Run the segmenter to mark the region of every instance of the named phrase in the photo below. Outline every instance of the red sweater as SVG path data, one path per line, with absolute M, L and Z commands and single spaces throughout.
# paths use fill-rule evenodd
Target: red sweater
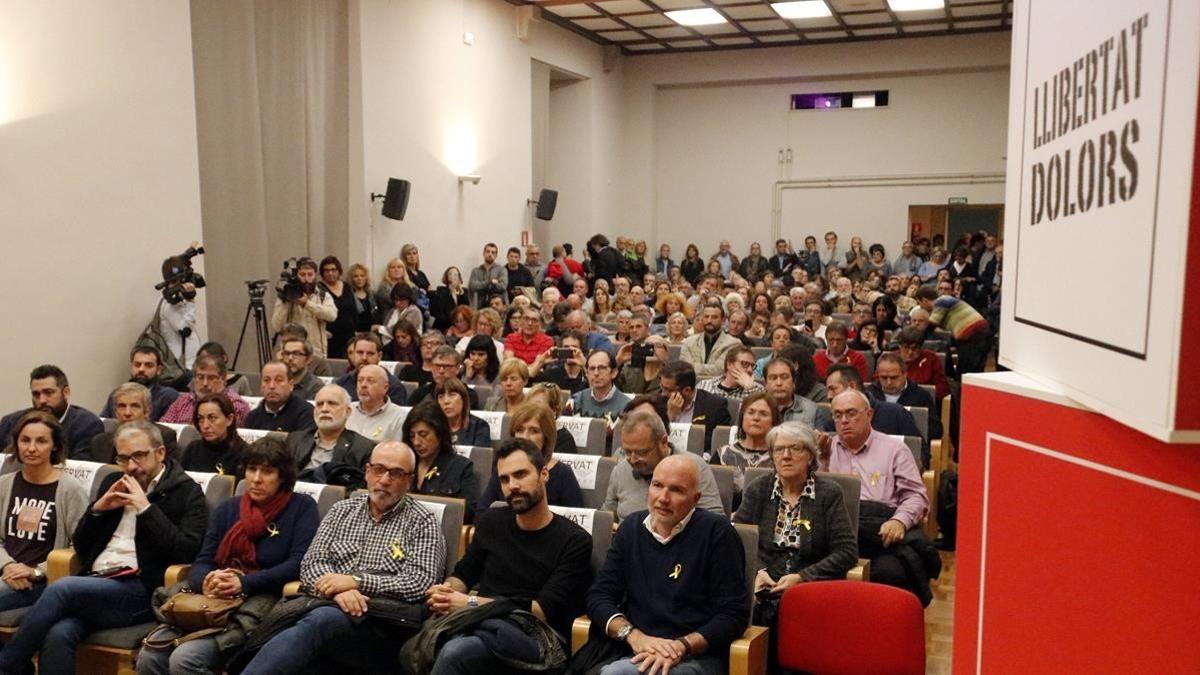
M 505 351 L 512 351 L 514 356 L 529 364 L 533 363 L 537 356 L 554 346 L 554 339 L 544 333 L 539 333 L 530 340 L 526 341 L 520 331 L 515 331 L 507 336 L 504 342 Z
M 940 360 L 936 353 L 928 349 L 922 349 L 916 360 L 907 363 L 906 374 L 907 378 L 919 384 L 934 385 L 938 402 L 950 393 L 949 384 Z
M 870 380 L 867 370 L 867 364 L 865 356 L 860 352 L 848 349 L 839 360 L 832 360 L 827 351 L 828 350 L 820 350 L 815 354 L 813 358 L 818 375 L 823 379 L 826 377 L 826 372 L 831 365 L 840 364 L 848 364 L 854 366 L 858 371 L 864 382 L 869 382 Z

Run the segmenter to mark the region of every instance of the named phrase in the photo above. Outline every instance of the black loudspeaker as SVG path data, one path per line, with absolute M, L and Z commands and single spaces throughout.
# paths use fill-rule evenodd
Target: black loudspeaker
M 554 190 L 548 189 L 541 189 L 537 203 L 536 216 L 539 219 L 548 221 L 552 219 L 555 212 L 558 193 Z
M 388 218 L 396 220 L 403 220 L 407 208 L 411 185 L 410 181 L 393 178 L 389 178 L 388 185 L 381 214 Z

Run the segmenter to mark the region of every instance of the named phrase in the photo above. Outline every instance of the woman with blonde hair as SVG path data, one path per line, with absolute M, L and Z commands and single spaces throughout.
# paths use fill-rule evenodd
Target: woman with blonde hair
M 528 385 L 530 378 L 527 364 L 519 358 L 511 357 L 503 361 L 497 374 L 496 382 L 500 385 L 495 395 L 487 402 L 486 407 L 488 411 L 506 412 L 524 401 L 524 388 Z
M 458 352 L 465 355 L 467 347 L 473 336 L 482 335 L 492 338 L 498 354 L 503 354 L 505 345 L 496 337 L 501 333 L 502 321 L 498 312 L 490 308 L 484 308 L 475 313 L 472 320 L 470 334 L 462 336 L 454 347 Z
M 392 288 L 397 285 L 411 286 L 408 277 L 406 263 L 400 258 L 392 258 L 387 265 L 375 293 L 375 300 L 382 314 L 387 314 L 393 308 L 392 295 Z M 380 315 L 378 323 L 382 324 L 382 320 L 387 317 Z
M 369 271 L 363 264 L 355 263 L 350 266 L 348 276 L 355 305 L 354 324 L 355 332 L 368 332 L 375 323 L 375 319 L 379 313 L 379 306 L 372 292 L 369 279 Z
M 583 496 L 574 472 L 570 466 L 557 461 L 554 455 L 558 437 L 571 435 L 557 429 L 556 416 L 543 401 L 528 401 L 509 410 L 513 438 L 523 438 L 537 446 L 544 456 L 550 474 L 546 484 L 546 499 L 552 505 L 578 508 L 583 506 Z M 493 475 L 479 502 L 485 506 L 503 499 L 498 479 Z
M 688 318 L 682 311 L 678 311 L 669 316 L 666 322 L 666 339 L 669 344 L 682 344 L 690 334 Z

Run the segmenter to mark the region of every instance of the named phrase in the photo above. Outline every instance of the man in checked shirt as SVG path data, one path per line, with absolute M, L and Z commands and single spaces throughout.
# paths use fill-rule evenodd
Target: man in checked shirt
M 339 662 L 349 658 L 369 664 L 373 655 L 388 651 L 387 634 L 371 630 L 366 614 L 370 599 L 383 597 L 413 602 L 423 602 L 425 591 L 438 580 L 445 565 L 445 545 L 436 516 L 408 495 L 417 458 L 409 446 L 395 440 L 376 445 L 365 468 L 368 495 L 358 495 L 337 503 L 324 518 L 301 564 L 300 579 L 305 592 L 332 600 L 336 604 L 312 609 L 301 620 L 268 641 L 243 671 L 247 674 L 300 672 L 320 655 L 337 655 Z M 393 659 L 397 645 L 390 646 Z

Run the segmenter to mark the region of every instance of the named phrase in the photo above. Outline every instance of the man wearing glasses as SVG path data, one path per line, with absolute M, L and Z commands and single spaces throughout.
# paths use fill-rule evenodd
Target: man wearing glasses
M 22 619 L 19 631 L 0 651 L 0 673 L 34 672 L 29 659 L 38 651 L 40 672 L 75 673 L 75 649 L 90 631 L 129 626 L 153 620 L 150 599 L 155 588 L 164 585 L 164 572 L 169 565 L 192 562 L 198 553 L 209 515 L 203 492 L 174 459 L 168 458 L 158 428 L 148 421 L 137 420 L 124 423 L 116 433 L 116 462 L 124 472 L 109 475 L 100 486 L 99 495 L 74 531 L 73 545 L 81 564 L 81 576 L 72 576 L 51 583 Z
M 463 357 L 453 346 L 442 345 L 435 350 L 430 361 L 430 380 L 421 384 L 412 394 L 409 398 L 409 405 L 414 406 L 432 395 L 433 391 L 448 380 L 459 377 Z M 468 388 L 469 400 L 469 409 L 474 410 L 480 410 L 478 396 L 473 388 Z
M 756 361 L 753 353 L 748 347 L 737 347 L 726 354 L 724 361 L 724 373 L 719 377 L 702 380 L 697 384 L 697 389 L 728 399 L 740 401 L 749 395 L 763 391 L 763 385 L 755 381 L 753 377 Z
M 520 330 L 509 334 L 505 339 L 504 350 L 504 358 L 519 358 L 527 364 L 533 364 L 539 355 L 554 346 L 553 338 L 545 334 L 542 329 L 542 320 L 539 310 L 528 308 L 522 311 Z
M 304 400 L 312 400 L 324 384 L 321 379 L 314 374 L 311 369 L 314 353 L 312 345 L 305 340 L 295 339 L 284 340 L 279 353 L 279 360 L 285 364 L 289 380 L 293 387 L 294 393 Z
M 612 354 L 603 350 L 594 350 L 588 357 L 586 363 L 586 376 L 590 387 L 574 394 L 570 400 L 570 414 L 582 417 L 604 418 L 612 424 L 630 402 L 630 397 L 617 389 L 614 383 L 616 372 L 616 361 Z
M 917 551 L 930 544 L 919 526 L 930 506 L 920 472 L 911 451 L 902 440 L 872 429 L 873 410 L 870 399 L 859 389 L 845 389 L 834 397 L 831 404 L 836 433 L 832 438 L 828 452 L 821 455 L 821 470 L 837 473 L 852 473 L 860 478 L 860 513 L 858 539 L 860 556 L 870 558 L 870 580 L 911 590 L 927 605 L 932 597 L 929 593 L 929 578 L 936 575 L 927 569 Z
M 388 381 L 387 374 L 380 365 L 366 365 L 360 369 L 357 390 L 359 400 L 351 406 L 351 413 L 345 427 L 373 442 L 388 440 L 398 440 L 403 438 L 402 427 L 407 411 L 388 399 L 387 394 Z
M 367 616 L 368 603 L 388 599 L 414 603 L 423 601 L 425 590 L 436 582 L 445 566 L 445 545 L 438 520 L 426 507 L 408 496 L 417 459 L 412 449 L 400 441 L 389 441 L 376 445 L 365 468 L 367 495 L 358 494 L 335 504 L 323 520 L 300 566 L 300 578 L 304 592 L 334 602 L 310 609 L 298 622 L 267 641 L 242 672 L 246 674 L 301 672 L 322 656 L 354 670 L 376 670 L 395 661 L 395 654 L 405 635 Z
M 359 332 L 352 339 L 347 351 L 347 355 L 351 369 L 333 382 L 343 387 L 350 395 L 352 400 L 358 400 L 358 376 L 365 365 L 378 365 L 382 357 L 383 343 L 377 334 L 366 332 Z M 388 383 L 387 394 L 389 399 L 397 405 L 405 405 L 407 401 L 407 391 L 399 379 L 394 375 L 385 371 Z

